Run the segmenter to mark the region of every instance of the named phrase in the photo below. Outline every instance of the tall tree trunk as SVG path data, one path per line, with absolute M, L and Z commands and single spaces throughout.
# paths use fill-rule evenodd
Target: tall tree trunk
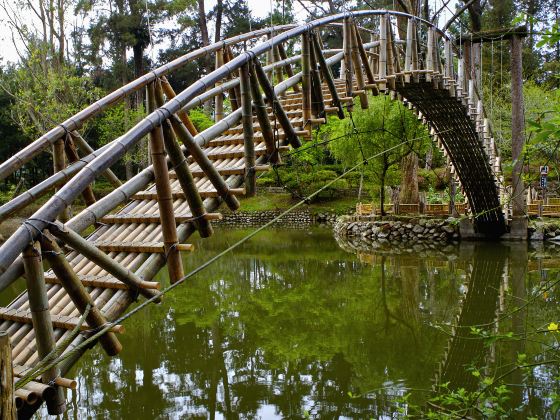
M 204 4 L 204 0 L 198 0 L 198 15 L 199 25 L 201 33 L 202 42 L 203 46 L 207 46 L 210 44 L 208 32 L 207 22 L 205 8 Z
M 222 14 L 223 16 L 223 0 L 219 0 L 217 1 L 216 12 L 215 34 L 215 42 L 219 42 L 221 38 Z
M 400 195 L 400 202 L 408 204 L 417 204 L 419 201 L 418 176 L 418 158 L 417 153 L 411 152 L 402 159 L 402 179 Z

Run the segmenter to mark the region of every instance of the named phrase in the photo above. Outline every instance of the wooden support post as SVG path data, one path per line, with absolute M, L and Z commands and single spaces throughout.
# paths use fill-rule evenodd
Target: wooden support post
M 252 104 L 251 97 L 251 89 L 249 77 L 249 68 L 250 64 L 245 64 L 239 69 L 241 93 L 242 120 L 244 140 L 245 164 L 245 185 L 247 197 L 256 195 L 256 180 L 255 165 L 256 163 L 254 142 Z
M 228 90 L 228 92 L 230 99 L 232 110 L 234 111 L 240 108 L 241 104 L 240 93 L 239 87 L 236 86 Z M 224 48 L 224 65 L 233 59 L 233 53 L 229 45 Z M 233 74 L 228 79 L 232 79 L 234 75 Z
M 189 132 L 192 136 L 196 136 L 198 133 L 198 131 L 190 119 L 185 111 L 181 110 L 177 114 Z M 165 77 L 161 77 L 161 84 L 168 101 L 173 98 L 177 95 L 168 81 Z
M 170 119 L 174 132 L 179 139 L 186 147 L 188 151 L 208 178 L 216 190 L 218 194 L 224 201 L 233 212 L 238 209 L 240 205 L 238 200 L 231 192 L 227 184 L 204 152 L 186 128 L 181 122 L 177 116 L 171 115 Z
M 150 133 L 149 139 L 150 143 L 150 149 L 154 171 L 158 205 L 160 216 L 160 221 L 167 261 L 168 270 L 171 283 L 174 283 L 181 279 L 184 275 L 181 255 L 177 247 L 179 243 L 177 234 L 171 186 L 169 176 L 165 151 L 162 126 L 157 126 Z M 155 89 L 153 82 L 148 85 L 148 92 L 149 112 L 154 112 L 156 108 Z
M 17 416 L 17 412 L 14 395 L 14 391 L 12 357 L 12 351 L 9 336 L 6 331 L 0 331 L 0 418 L 8 420 L 16 420 Z
M 395 46 L 392 28 L 391 21 L 389 17 L 387 17 L 387 76 L 389 89 L 394 92 L 396 89 L 396 79 L 397 65 L 394 63 L 398 62 L 398 58 L 395 53 Z
M 321 72 L 330 92 L 331 96 L 332 105 L 338 108 L 337 114 L 340 119 L 344 119 L 344 113 L 343 109 L 334 80 L 331 69 L 327 64 L 319 45 L 318 38 L 317 34 L 313 33 L 311 39 L 313 44 L 312 46 L 315 52 L 316 57 L 318 60 Z
M 512 172 L 512 207 L 513 217 L 521 217 L 525 215 L 525 188 L 522 175 L 523 165 L 523 158 L 522 154 L 525 143 L 524 132 L 525 132 L 524 115 L 523 81 L 522 74 L 522 37 L 514 35 L 511 40 L 511 66 L 512 88 L 512 159 L 514 164 Z
M 40 359 L 45 358 L 55 347 L 56 343 L 54 337 L 53 327 L 49 309 L 49 303 L 47 294 L 41 255 L 41 248 L 39 242 L 33 244 L 28 246 L 23 252 L 23 257 L 29 305 L 31 312 L 37 350 Z M 56 386 L 52 398 L 46 400 L 48 413 L 52 415 L 62 414 L 66 409 L 63 389 Z M 58 367 L 54 366 L 42 374 L 42 381 L 46 384 L 61 375 Z
M 148 299 L 156 296 L 158 292 L 152 289 L 152 282 L 146 282 L 141 278 L 130 270 L 126 268 L 90 243 L 78 234 L 60 223 L 52 223 L 49 228 L 50 232 L 68 246 L 80 253 L 113 276 L 141 294 Z M 155 302 L 160 302 L 162 298 L 158 298 Z
M 343 22 L 343 46 L 344 56 L 343 60 L 345 65 L 344 68 L 344 78 L 346 86 L 346 96 L 353 99 L 353 78 L 352 55 L 352 31 L 350 18 L 346 17 Z M 347 108 L 350 112 L 353 107 L 353 103 L 349 102 L 347 104 Z
M 253 64 L 257 78 L 269 103 L 272 108 L 274 115 L 277 117 L 278 121 L 282 127 L 285 134 L 285 139 L 292 147 L 297 148 L 301 146 L 301 143 L 282 106 L 276 95 L 272 86 L 263 69 L 257 59 L 253 60 Z
M 67 134 L 64 143 L 65 152 L 67 157 L 70 164 L 74 163 L 80 160 L 76 147 L 74 143 L 70 134 Z M 82 196 L 86 205 L 88 207 L 96 202 L 96 199 L 90 184 L 82 192 Z
M 387 15 L 381 15 L 380 20 L 379 59 L 378 64 L 379 62 L 378 78 L 379 76 L 379 91 L 386 91 L 387 73 L 387 23 L 388 19 Z
M 285 50 L 283 44 L 278 44 L 277 48 L 280 56 L 281 60 L 285 60 L 288 58 Z M 286 64 L 284 68 L 285 72 L 289 79 L 291 77 L 294 75 L 293 70 L 290 64 Z M 299 92 L 300 90 L 299 84 L 294 84 L 293 87 L 293 91 L 295 92 Z
M 206 217 L 207 213 L 188 164 L 184 154 L 175 136 L 170 122 L 167 121 L 162 125 L 164 142 L 167 154 L 173 166 L 179 182 L 184 193 L 191 212 L 196 221 L 194 223 L 198 230 L 201 237 L 205 238 L 213 235 L 213 229 L 209 221 Z M 161 107 L 164 101 L 162 87 L 158 80 L 155 86 L 156 106 Z
M 360 103 L 362 109 L 367 109 L 369 104 L 367 94 L 365 90 L 365 85 L 363 77 L 363 73 L 358 44 L 357 31 L 356 25 L 352 21 L 349 28 L 351 40 L 351 51 L 352 67 L 353 67 L 359 93 Z
M 259 123 L 267 151 L 268 160 L 275 164 L 280 162 L 280 157 L 275 142 L 274 136 L 268 115 L 267 108 L 262 96 L 254 67 L 251 62 L 248 69 L 250 74 L 251 95 L 253 100 L 254 107 L 258 122 Z
M 404 66 L 405 78 L 405 83 L 410 83 L 411 81 L 412 68 L 413 50 L 414 47 L 413 42 L 413 20 L 408 18 L 407 27 L 406 39 L 405 60 Z
M 317 59 L 313 45 L 310 45 L 311 76 L 312 106 L 312 110 L 315 115 L 319 118 L 326 118 L 325 103 L 323 94 L 322 89 L 322 85 Z M 313 34 L 310 35 L 313 37 Z
M 214 121 L 217 122 L 223 119 L 224 115 L 223 100 L 223 94 L 219 93 L 215 98 Z M 219 69 L 224 64 L 224 60 L 223 49 L 215 51 L 215 69 Z M 218 85 L 222 83 L 220 82 L 215 84 Z
M 279 66 L 275 68 L 275 78 L 274 76 L 273 84 L 277 85 L 282 83 L 283 81 L 283 66 Z M 273 54 L 275 62 L 277 62 L 281 61 L 281 58 L 279 53 L 278 46 L 274 46 L 276 47 L 273 47 Z M 282 92 L 281 96 L 285 96 L 285 92 Z
M 53 144 L 53 167 L 54 173 L 60 172 L 65 169 L 64 143 L 64 139 L 57 139 Z M 69 203 L 68 206 L 58 215 L 58 219 L 63 222 L 65 222 L 69 220 L 71 216 L 71 208 Z
M 89 145 L 77 131 L 72 131 L 70 134 L 76 146 L 85 154 L 90 154 L 94 152 L 93 148 Z M 112 170 L 108 169 L 102 173 L 103 176 L 113 187 L 117 188 L 121 186 L 122 184 L 118 177 L 114 174 Z
M 363 45 L 363 41 L 360 33 L 358 28 L 356 24 L 354 24 L 353 32 L 355 36 L 354 42 L 357 46 L 360 57 L 361 63 L 365 71 L 368 82 L 367 88 L 371 89 L 373 95 L 375 96 L 379 94 L 379 93 L 373 72 L 368 59 L 367 54 Z
M 311 78 L 311 73 L 310 38 L 310 33 L 306 31 L 302 35 L 301 57 L 302 61 L 302 91 L 303 96 L 302 101 L 304 128 L 312 128 L 307 126 L 312 118 L 312 111 Z
M 450 40 L 446 38 L 445 43 L 445 85 L 448 89 L 451 96 L 455 96 L 455 84 L 454 63 L 454 59 L 453 48 Z
M 430 82 L 433 80 L 434 64 L 435 66 L 434 59 L 434 50 L 433 52 L 434 44 L 433 40 L 434 38 L 434 31 L 432 27 L 429 27 L 428 30 L 427 48 L 426 61 L 426 68 L 427 72 L 426 75 L 426 81 Z
M 76 274 L 71 266 L 66 259 L 63 252 L 54 239 L 46 230 L 41 237 L 41 244 L 44 255 L 54 273 L 70 297 L 80 314 L 84 315 L 89 304 L 90 309 L 86 318 L 87 323 L 90 328 L 101 328 L 105 325 L 107 321 Z M 122 346 L 114 332 L 108 332 L 100 337 L 100 342 L 103 348 L 109 356 L 113 356 L 117 354 L 122 350 Z

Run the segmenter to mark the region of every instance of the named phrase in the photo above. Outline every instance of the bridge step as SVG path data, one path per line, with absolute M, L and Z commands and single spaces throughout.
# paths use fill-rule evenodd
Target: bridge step
M 136 194 L 131 198 L 134 200 L 157 200 L 158 196 L 156 192 L 148 191 L 141 191 Z M 212 198 L 219 197 L 218 191 L 213 190 L 209 190 L 205 191 L 199 191 L 200 196 L 203 198 Z M 231 188 L 229 190 L 231 194 L 236 195 L 245 195 L 245 188 Z M 180 191 L 176 191 L 172 192 L 172 199 L 186 199 L 184 192 Z
M 143 253 L 165 253 L 164 242 L 148 242 L 144 243 L 140 242 L 125 242 L 103 241 L 96 241 L 92 243 L 99 249 L 105 252 L 120 252 Z M 194 250 L 194 245 L 190 244 L 178 244 L 176 247 L 178 251 L 187 251 L 189 252 Z
M 0 308 L 0 319 L 19 323 L 32 324 L 32 317 L 30 309 L 25 310 L 21 310 L 4 308 Z M 80 319 L 75 317 L 53 314 L 51 312 L 51 319 L 53 327 L 63 329 L 72 330 L 78 326 Z M 125 329 L 123 325 L 116 325 L 109 330 L 116 333 L 124 333 Z M 84 322 L 79 329 L 82 331 L 86 331 L 92 329 Z
M 245 174 L 245 166 L 234 166 L 232 167 L 216 168 L 222 176 L 237 175 L 241 175 Z M 197 166 L 195 168 L 191 168 L 191 172 L 194 177 L 200 177 L 204 176 L 204 172 Z M 257 172 L 265 172 L 270 169 L 270 165 L 256 165 L 253 169 Z M 171 179 L 177 179 L 177 174 L 173 171 L 168 174 Z M 240 143 L 235 143 L 233 138 L 229 143 L 220 144 L 218 145 L 237 144 L 242 144 Z
M 101 219 L 101 222 L 107 224 L 141 223 L 160 223 L 160 214 L 154 214 L 147 215 L 141 214 L 133 214 L 121 213 L 119 214 L 111 214 L 106 216 Z M 177 224 L 189 222 L 197 220 L 190 214 L 175 215 L 175 220 Z M 222 219 L 222 213 L 207 213 L 204 218 L 206 220 L 218 220 Z
M 99 287 L 111 289 L 121 289 L 126 290 L 131 287 L 110 275 L 87 275 L 77 274 L 83 285 L 87 287 Z M 143 281 L 141 285 L 142 289 L 159 289 L 160 286 L 159 282 Z M 47 273 L 45 276 L 45 282 L 49 284 L 60 284 L 60 280 L 52 273 Z
M 240 145 L 232 145 L 230 146 L 226 146 L 216 147 L 214 151 L 210 151 L 206 156 L 211 160 L 220 160 L 225 159 L 240 158 L 244 157 L 244 148 Z M 267 151 L 264 143 L 260 143 L 255 146 L 255 155 L 258 156 L 266 155 Z M 290 150 L 289 146 L 281 146 L 277 149 L 281 152 Z M 189 157 L 189 163 L 192 163 L 193 161 L 192 157 Z

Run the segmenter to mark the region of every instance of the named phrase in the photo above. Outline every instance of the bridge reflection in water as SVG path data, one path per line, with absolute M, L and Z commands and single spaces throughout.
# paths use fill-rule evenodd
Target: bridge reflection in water
M 320 418 L 389 416 L 409 404 L 423 407 L 431 396 L 433 383 L 449 382 L 449 389 L 477 389 L 477 379 L 471 372 L 473 366 L 480 369 L 483 376 L 506 373 L 517 358 L 517 353 L 526 353 L 528 362 L 542 347 L 528 341 L 488 344 L 471 338 L 470 325 L 488 324 L 490 332 L 524 333 L 525 324 L 537 325 L 557 306 L 557 288 L 511 316 L 506 316 L 527 299 L 527 290 L 535 290 L 554 277 L 555 272 L 542 268 L 559 255 L 555 250 L 527 251 L 525 245 L 465 244 L 444 250 L 398 249 L 360 249 L 349 243 L 337 244 L 326 230 L 303 232 L 278 231 L 255 238 L 238 252 L 234 260 L 217 264 L 169 297 L 167 306 L 153 307 L 126 325 L 128 333 L 121 339 L 131 350 L 109 360 L 99 349 L 84 356 L 72 373 L 79 379 L 78 391 L 68 398 L 70 415 L 133 418 L 195 416 L 215 418 L 279 417 L 300 418 L 308 414 Z M 545 387 L 553 385 L 559 368 L 550 366 L 508 376 L 504 381 L 512 385 L 511 406 L 526 405 L 519 417 L 541 416 L 548 410 Z M 199 264 L 247 232 L 225 232 L 201 243 L 198 254 L 188 257 L 188 264 Z M 454 338 L 448 334 L 455 323 Z M 411 393 L 407 403 L 400 397 Z

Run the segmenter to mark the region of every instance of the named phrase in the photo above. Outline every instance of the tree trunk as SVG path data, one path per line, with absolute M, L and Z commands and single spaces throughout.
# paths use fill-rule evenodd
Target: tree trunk
M 386 214 L 384 209 L 385 197 L 385 181 L 386 175 L 388 168 L 387 164 L 385 163 L 381 173 L 380 182 L 380 210 L 381 216 L 385 216 Z
M 215 42 L 219 42 L 221 38 L 222 14 L 223 16 L 223 0 L 219 0 L 217 1 L 216 12 L 215 34 Z
M 419 201 L 418 176 L 418 157 L 415 152 L 411 152 L 402 159 L 402 179 L 400 195 L 400 202 L 408 204 L 417 204 Z

